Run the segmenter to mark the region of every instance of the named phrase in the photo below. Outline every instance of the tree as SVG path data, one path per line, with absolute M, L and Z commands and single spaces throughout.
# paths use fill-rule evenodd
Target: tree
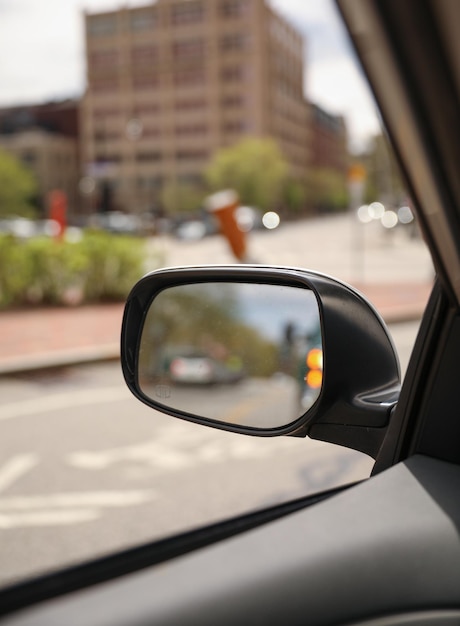
M 19 216 L 32 216 L 35 211 L 32 202 L 32 198 L 37 192 L 37 183 L 33 173 L 22 164 L 19 160 L 2 149 L 0 149 L 0 217 Z
M 371 202 L 378 199 L 388 206 L 396 206 L 407 197 L 407 192 L 405 189 L 401 173 L 393 152 L 390 146 L 386 135 L 381 134 L 374 136 L 368 148 L 367 153 L 360 156 L 360 160 L 364 162 L 367 172 L 367 177 L 365 195 L 364 201 Z
M 287 214 L 294 216 L 299 215 L 305 208 L 307 195 L 306 192 L 305 183 L 295 179 L 289 178 L 285 183 L 283 191 L 283 203 L 287 211 Z
M 263 139 L 252 138 L 243 140 L 232 146 L 221 150 L 216 153 L 205 173 L 206 180 L 213 191 L 231 188 L 237 191 L 242 204 L 258 207 L 265 210 L 276 207 L 280 200 L 282 189 L 288 174 L 288 166 L 276 143 L 270 139 Z
M 161 194 L 161 202 L 168 215 L 184 214 L 199 211 L 203 204 L 206 193 L 195 185 L 171 180 L 166 183 Z
M 309 174 L 309 200 L 314 209 L 321 211 L 336 211 L 346 209 L 348 204 L 348 198 L 345 175 L 333 169 L 327 168 L 315 168 Z

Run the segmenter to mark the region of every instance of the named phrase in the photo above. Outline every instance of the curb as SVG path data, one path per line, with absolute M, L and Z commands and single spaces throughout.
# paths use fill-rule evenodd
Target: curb
M 81 365 L 100 362 L 118 360 L 120 359 L 120 347 L 118 343 L 101 346 L 74 349 L 45 353 L 34 355 L 17 357 L 0 360 L 0 375 L 11 375 L 41 370 L 52 369 L 75 365 Z
M 58 351 L 26 356 L 8 358 L 0 361 L 0 375 L 12 375 L 49 369 L 54 369 L 69 366 L 120 360 L 120 346 L 118 342 L 104 345 Z M 425 306 L 421 305 L 409 307 L 393 307 L 378 311 L 387 325 L 393 324 L 414 322 L 421 319 Z

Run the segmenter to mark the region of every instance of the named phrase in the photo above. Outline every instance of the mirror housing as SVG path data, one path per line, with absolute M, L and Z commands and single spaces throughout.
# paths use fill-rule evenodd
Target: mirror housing
M 287 435 L 314 438 L 356 449 L 375 458 L 383 440 L 392 410 L 398 400 L 400 388 L 400 372 L 398 360 L 392 341 L 381 317 L 363 295 L 350 286 L 328 276 L 296 268 L 234 265 L 175 268 L 168 268 L 153 272 L 144 277 L 134 286 L 126 302 L 121 334 L 121 361 L 124 378 L 131 392 L 148 406 L 182 419 L 238 433 L 265 436 Z M 205 283 L 248 283 L 289 286 L 312 290 L 318 304 L 323 350 L 323 382 L 317 401 L 302 416 L 289 424 L 273 428 L 250 427 L 222 422 L 165 406 L 143 392 L 139 383 L 139 350 L 143 327 L 151 303 L 160 292 L 174 286 Z

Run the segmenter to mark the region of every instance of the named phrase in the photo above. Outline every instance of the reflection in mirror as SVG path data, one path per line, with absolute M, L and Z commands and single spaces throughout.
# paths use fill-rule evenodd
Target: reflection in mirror
M 167 408 L 222 422 L 257 428 L 274 428 L 284 426 L 298 419 L 317 400 L 322 384 L 322 342 L 317 301 L 312 291 L 305 288 L 270 284 L 216 282 L 174 286 L 161 291 L 152 302 L 144 323 L 140 344 L 138 377 L 140 389 L 146 396 Z

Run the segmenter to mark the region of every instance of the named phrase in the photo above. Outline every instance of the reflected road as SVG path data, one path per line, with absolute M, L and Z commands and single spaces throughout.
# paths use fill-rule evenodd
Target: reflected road
M 300 394 L 299 387 L 295 380 L 287 376 L 279 375 L 267 379 L 257 378 L 246 378 L 236 383 L 221 385 L 176 385 L 168 386 L 167 400 L 157 400 L 168 407 L 185 410 L 189 413 L 204 416 L 218 421 L 245 426 L 267 428 L 285 425 L 299 418 L 303 412 L 299 406 Z M 144 392 L 155 399 L 156 387 L 144 383 Z

